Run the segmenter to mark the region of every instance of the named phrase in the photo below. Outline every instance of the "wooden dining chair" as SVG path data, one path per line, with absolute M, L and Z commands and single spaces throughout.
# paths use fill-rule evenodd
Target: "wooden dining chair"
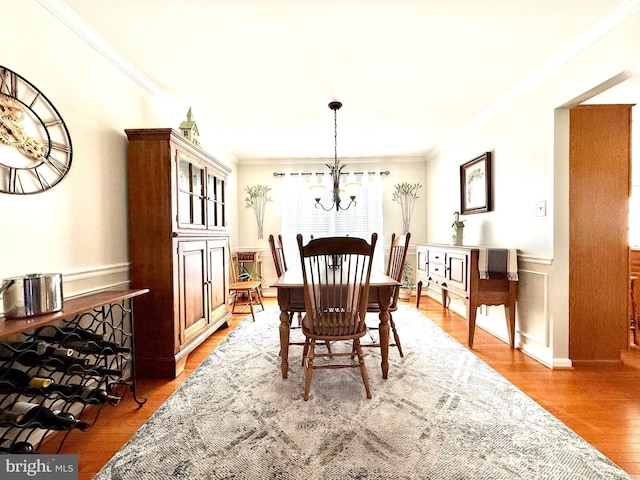
M 238 306 L 243 308 L 249 306 L 253 321 L 255 321 L 254 302 L 254 294 L 263 310 L 264 310 L 261 289 L 261 280 L 240 280 L 235 270 L 235 266 L 229 251 L 229 258 L 231 282 L 229 286 L 229 291 L 233 296 L 232 313 L 241 313 L 235 309 Z M 243 295 L 247 297 L 247 303 L 240 304 L 237 302 L 240 295 Z
M 273 235 L 269 235 L 269 240 L 270 249 L 274 262 L 276 273 L 278 277 L 282 276 L 287 269 L 286 260 L 283 247 L 282 237 L 279 233 L 277 239 Z
M 371 398 L 368 376 L 360 340 L 366 333 L 365 319 L 367 306 L 372 262 L 378 234 L 373 233 L 369 244 L 365 239 L 350 237 L 330 237 L 311 240 L 307 245 L 303 245 L 302 235 L 297 235 L 304 286 L 305 314 L 302 323 L 302 330 L 305 337 L 305 344 L 303 353 L 305 374 L 304 400 L 308 400 L 313 373 L 315 369 L 359 368 L 365 389 L 367 398 Z M 318 341 L 330 342 L 352 341 L 351 351 L 339 352 L 317 353 L 315 348 Z M 350 362 L 336 363 L 332 360 L 339 358 L 349 357 Z M 329 358 L 326 362 L 319 364 L 314 363 L 315 358 Z M 357 363 L 353 362 L 356 354 L 358 359 Z M 340 257 L 339 265 L 334 261 Z
M 272 235 L 269 236 L 269 242 L 270 248 L 274 262 L 274 264 L 278 277 L 282 276 L 287 270 L 287 266 L 282 239 L 282 237 L 279 233 L 277 239 Z M 289 324 L 291 325 L 293 317 L 297 312 L 298 316 L 299 324 L 301 324 L 302 314 L 305 310 L 304 302 L 299 304 L 294 304 L 290 305 L 289 314 L 290 315 Z
M 398 238 L 394 232 L 391 238 L 391 243 L 386 274 L 400 283 L 403 272 L 411 234 L 408 232 Z M 389 322 L 394 338 L 394 342 L 389 345 L 397 347 L 401 357 L 403 357 L 403 353 L 400 340 L 393 317 L 393 312 L 397 311 L 397 305 L 400 288 L 398 285 L 394 290 L 388 311 L 390 316 Z M 367 312 L 373 312 L 380 313 L 379 305 L 375 302 L 369 302 L 367 306 Z M 362 343 L 362 346 L 369 347 L 380 347 L 379 342 L 373 342 L 367 343 Z M 378 330 L 378 326 L 367 326 L 368 331 L 373 331 Z
M 277 239 L 272 235 L 270 235 L 268 240 L 276 271 L 276 273 L 279 277 L 285 273 L 287 269 L 286 259 L 281 235 L 279 233 Z M 301 329 L 302 315 L 305 311 L 305 306 L 303 302 L 301 303 L 290 303 L 288 312 L 289 316 L 289 324 L 291 329 Z M 295 341 L 290 341 L 288 345 L 296 345 L 303 346 L 305 342 Z M 298 318 L 298 326 L 293 326 L 293 319 L 296 314 Z M 326 344 L 328 351 L 331 351 L 330 344 Z

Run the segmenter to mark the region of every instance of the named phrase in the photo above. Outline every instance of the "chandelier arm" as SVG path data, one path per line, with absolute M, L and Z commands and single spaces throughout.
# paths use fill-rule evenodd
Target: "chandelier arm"
M 330 208 L 325 208 L 325 206 L 319 201 L 317 201 L 315 205 L 315 208 L 322 208 L 322 210 L 326 211 L 332 211 L 335 204 L 333 202 Z
M 354 206 L 358 205 L 357 204 L 355 199 L 351 199 L 351 200 L 347 206 L 345 207 L 337 206 L 336 210 L 337 209 L 345 211 L 346 210 L 353 205 Z

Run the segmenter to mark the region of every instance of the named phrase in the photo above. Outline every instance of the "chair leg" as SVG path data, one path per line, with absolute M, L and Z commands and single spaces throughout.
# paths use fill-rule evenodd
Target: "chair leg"
M 302 364 L 303 368 L 305 366 L 305 362 L 309 349 L 309 345 L 310 341 L 307 337 L 305 340 L 305 342 L 303 347 Z
M 315 344 L 315 340 L 311 340 L 308 353 L 305 357 L 305 377 L 304 396 L 304 400 L 307 401 L 309 396 L 309 392 L 312 379 L 313 371 L 313 364 Z M 307 346 L 305 343 L 305 349 Z
M 252 293 L 251 290 L 247 290 L 248 300 L 252 318 L 255 323 L 255 317 L 253 305 Z
M 261 291 L 261 287 L 257 287 L 255 290 L 258 301 L 264 311 L 263 298 Z
M 353 345 L 357 353 L 359 362 L 361 375 L 365 388 L 367 399 L 372 399 L 369 383 L 368 374 L 364 360 L 364 357 L 359 339 L 355 339 Z
M 395 343 L 399 351 L 400 357 L 404 357 L 401 345 L 399 336 L 396 329 L 395 322 L 394 323 L 392 316 L 390 319 L 390 323 L 394 338 Z

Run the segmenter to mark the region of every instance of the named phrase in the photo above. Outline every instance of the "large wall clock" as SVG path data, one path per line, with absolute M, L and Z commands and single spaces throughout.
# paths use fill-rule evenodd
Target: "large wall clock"
M 72 145 L 68 130 L 58 111 L 42 92 L 27 80 L 7 68 L 0 66 L 0 192 L 12 194 L 32 194 L 46 191 L 60 182 L 70 170 L 72 157 Z

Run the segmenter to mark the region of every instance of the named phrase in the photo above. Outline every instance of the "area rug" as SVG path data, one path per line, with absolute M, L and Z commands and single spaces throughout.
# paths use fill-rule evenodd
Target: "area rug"
M 302 401 L 304 376 L 301 364 L 301 347 L 291 346 L 289 379 L 281 379 L 278 332 L 278 308 L 272 307 L 256 314 L 256 321 L 244 320 L 94 477 L 98 480 L 229 479 L 453 479 L 630 479 L 628 475 L 544 409 L 411 306 L 403 306 L 393 315 L 403 342 L 404 358 L 400 358 L 396 348 L 390 348 L 389 379 L 382 380 L 378 348 L 365 349 L 373 398 L 367 401 L 358 369 L 322 370 L 315 372 L 308 402 Z

